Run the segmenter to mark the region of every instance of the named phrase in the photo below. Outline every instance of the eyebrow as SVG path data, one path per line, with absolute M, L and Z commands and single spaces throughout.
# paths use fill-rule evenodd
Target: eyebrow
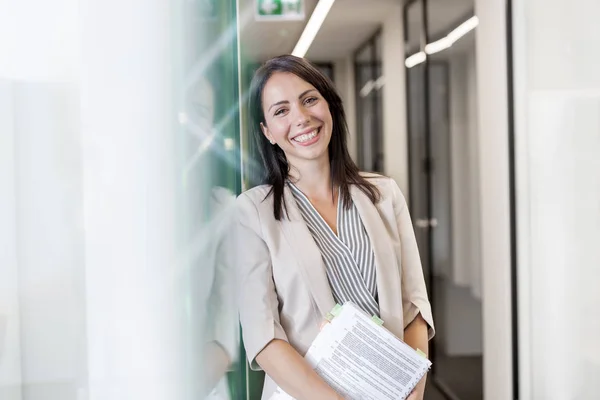
M 268 110 L 269 112 L 271 108 L 278 105 L 285 104 L 289 104 L 289 101 L 285 100 L 283 100 L 272 104 L 269 108 Z M 312 91 L 316 91 L 316 89 L 308 89 L 300 94 L 298 97 L 298 99 L 302 98 L 303 97 L 308 93 Z

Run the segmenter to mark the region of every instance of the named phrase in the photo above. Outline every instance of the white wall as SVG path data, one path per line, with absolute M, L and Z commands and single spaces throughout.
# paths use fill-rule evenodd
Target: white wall
M 183 366 L 182 313 L 185 297 L 174 252 L 176 238 L 174 192 L 179 178 L 174 169 L 176 133 L 172 96 L 171 11 L 169 4 L 149 6 L 144 1 L 130 2 L 125 8 L 118 1 L 72 1 L 49 2 L 13 0 L 0 6 L 0 215 L 0 398 L 10 400 L 103 400 L 129 398 L 160 399 L 183 398 Z
M 469 288 L 457 285 L 448 280 L 438 280 L 435 285 L 444 285 L 441 291 L 443 294 L 443 300 L 438 295 L 438 307 L 443 307 L 446 309 L 443 313 L 444 321 L 435 321 L 436 324 L 444 323 L 443 334 L 440 343 L 442 344 L 444 353 L 449 356 L 481 356 L 483 351 L 482 316 L 482 306 L 480 301 L 474 298 Z
M 14 120 L 13 116 L 14 112 L 12 86 L 7 80 L 0 80 L 0 194 L 0 220 L 4 222 L 0 223 L 0 398 L 8 400 L 20 400 L 22 379 L 19 296 L 16 237 L 17 230 L 16 219 L 16 186 L 15 181 L 16 171 L 14 151 L 15 147 Z
M 560 1 L 514 0 L 513 30 L 514 34 L 515 116 L 518 230 L 520 386 L 521 399 L 596 399 L 600 390 L 600 317 L 600 294 L 598 290 L 600 254 L 600 119 L 598 111 L 600 107 L 600 33 L 597 20 L 600 3 L 586 0 Z
M 478 159 L 481 224 L 482 298 L 483 310 L 484 358 L 484 395 L 486 400 L 503 399 L 512 399 L 511 281 L 509 178 L 508 127 L 508 94 L 506 44 L 506 18 L 505 14 L 506 2 L 502 0 L 475 0 L 475 12 L 480 22 L 477 28 L 476 55 L 478 106 Z
M 382 39 L 383 56 L 382 61 L 382 71 L 385 78 L 385 84 L 383 88 L 383 130 L 384 152 L 384 170 L 387 175 L 395 179 L 407 199 L 409 198 L 408 144 L 406 112 L 406 94 L 404 56 L 403 16 L 401 3 L 390 9 L 389 17 L 383 22 Z
M 76 79 L 78 72 L 78 2 L 71 0 L 61 0 L 51 4 L 41 1 L 4 1 L 0 15 L 0 138 L 2 176 L 0 180 L 2 227 L 0 234 L 0 344 L 0 399 L 32 399 L 76 399 L 85 382 L 85 327 L 82 259 L 81 146 L 78 135 L 79 115 Z
M 479 203 L 478 142 L 477 71 L 475 63 L 475 45 L 473 40 L 473 47 L 469 50 L 452 54 L 449 59 L 450 75 L 450 112 L 451 134 L 451 163 L 452 220 L 456 222 L 452 225 L 453 263 L 453 270 L 452 279 L 455 284 L 469 287 L 474 298 L 481 299 L 481 291 L 480 227 L 481 223 Z
M 86 377 L 85 291 L 83 262 L 84 256 L 81 151 L 79 124 L 78 92 L 76 84 L 44 83 L 13 83 L 14 119 L 15 123 L 16 219 L 21 356 L 23 387 L 23 398 L 27 400 L 46 399 L 76 399 L 81 388 L 85 387 Z
M 353 56 L 350 55 L 345 58 L 334 62 L 334 72 L 335 84 L 342 99 L 347 120 L 349 137 L 348 140 L 348 148 L 351 156 L 356 163 L 357 159 L 357 154 L 356 103 L 355 72 Z
M 481 212 L 480 195 L 481 190 L 479 160 L 480 155 L 479 150 L 480 135 L 484 135 L 486 131 L 479 131 L 480 127 L 479 115 L 478 82 L 477 60 L 475 46 L 473 46 L 473 51 L 466 54 L 467 68 L 467 89 L 468 97 L 467 101 L 468 115 L 468 136 L 467 155 L 469 162 L 469 168 L 466 172 L 470 183 L 466 189 L 469 197 L 468 203 L 470 216 L 468 224 L 470 243 L 470 247 L 468 263 L 469 277 L 468 281 L 471 292 L 474 297 L 481 300 L 482 294 L 481 226 L 485 221 Z
M 479 234 L 479 227 L 481 223 L 479 209 L 479 193 L 477 145 L 477 97 L 475 55 L 475 45 L 472 37 L 461 40 L 471 40 L 472 48 L 448 54 L 449 71 L 450 141 L 449 145 L 450 157 L 451 225 L 452 267 L 445 280 L 437 283 L 444 286 L 445 325 L 444 348 L 448 355 L 481 355 L 483 350 L 481 287 L 480 272 L 481 268 Z
M 130 2 L 127 8 L 120 7 L 118 1 L 90 0 L 81 16 L 84 29 L 82 33 L 84 69 L 81 90 L 83 159 L 83 196 L 85 204 L 86 288 L 90 390 L 91 399 L 143 398 L 148 399 L 181 398 L 185 379 L 182 347 L 186 345 L 181 336 L 183 319 L 181 306 L 189 292 L 182 290 L 184 274 L 176 260 L 177 239 L 175 195 L 180 177 L 176 172 L 175 143 L 181 132 L 174 125 L 177 110 L 172 103 L 174 89 L 171 85 L 174 73 L 183 60 L 173 58 L 171 14 L 175 11 L 168 3 L 157 3 L 150 6 L 142 1 Z M 115 19 L 115 9 L 121 10 Z

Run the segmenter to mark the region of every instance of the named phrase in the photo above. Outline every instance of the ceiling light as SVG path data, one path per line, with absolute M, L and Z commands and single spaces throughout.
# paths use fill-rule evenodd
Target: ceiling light
M 441 39 L 426 45 L 424 49 L 426 53 L 431 55 L 448 48 L 452 46 L 453 42 L 447 37 L 445 37 Z
M 473 16 L 461 24 L 444 37 L 434 42 L 427 44 L 424 49 L 424 52 L 420 52 L 412 55 L 405 60 L 405 64 L 407 68 L 411 68 L 425 61 L 427 56 L 444 50 L 450 47 L 458 40 L 479 25 L 479 20 L 477 16 Z
M 462 37 L 475 28 L 479 24 L 479 20 L 477 16 L 473 16 L 463 23 L 456 28 L 446 36 L 449 39 L 454 43 L 455 42 Z
M 405 60 L 405 64 L 407 68 L 411 68 L 425 61 L 427 56 L 425 52 L 419 52 L 409 57 Z
M 373 89 L 374 87 L 375 82 L 372 80 L 368 80 L 365 85 L 361 88 L 360 92 L 359 92 L 361 97 L 367 97 Z
M 335 0 L 320 0 L 317 4 L 301 36 L 292 53 L 292 55 L 299 57 L 304 57 L 319 30 L 327 15 Z

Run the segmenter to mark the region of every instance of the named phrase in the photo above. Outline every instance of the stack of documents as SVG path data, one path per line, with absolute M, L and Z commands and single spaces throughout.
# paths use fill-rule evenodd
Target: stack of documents
M 334 316 L 330 323 L 326 325 L 314 341 L 304 357 L 320 376 L 345 399 L 354 400 L 393 400 L 406 399 L 431 366 L 431 362 L 421 353 L 413 349 L 382 326 L 378 317 L 370 317 L 350 301 L 332 311 Z M 294 400 L 279 387 L 270 400 Z

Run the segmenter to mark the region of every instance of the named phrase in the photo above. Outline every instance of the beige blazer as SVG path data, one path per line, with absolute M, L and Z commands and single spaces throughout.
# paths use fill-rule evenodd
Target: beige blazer
M 325 316 L 335 305 L 321 254 L 305 223 L 289 188 L 285 188 L 284 196 L 290 219 L 275 220 L 273 214 L 273 196 L 266 197 L 270 187 L 263 184 L 240 195 L 237 200 L 236 248 L 239 283 L 240 316 L 244 345 L 252 369 L 260 369 L 255 360 L 258 353 L 273 339 L 281 339 L 290 343 L 301 355 L 305 354 L 314 339 Z M 375 206 L 360 189 L 353 185 L 350 188 L 352 198 L 371 241 L 375 256 L 380 314 L 386 328 L 402 339 L 407 324 L 420 312 L 429 326 L 429 337 L 434 336 L 434 327 L 414 232 L 405 199 L 395 181 L 389 178 L 376 175 L 368 175 L 369 180 L 377 186 L 382 198 Z M 267 375 L 263 391 L 263 400 L 270 397 L 277 386 Z

